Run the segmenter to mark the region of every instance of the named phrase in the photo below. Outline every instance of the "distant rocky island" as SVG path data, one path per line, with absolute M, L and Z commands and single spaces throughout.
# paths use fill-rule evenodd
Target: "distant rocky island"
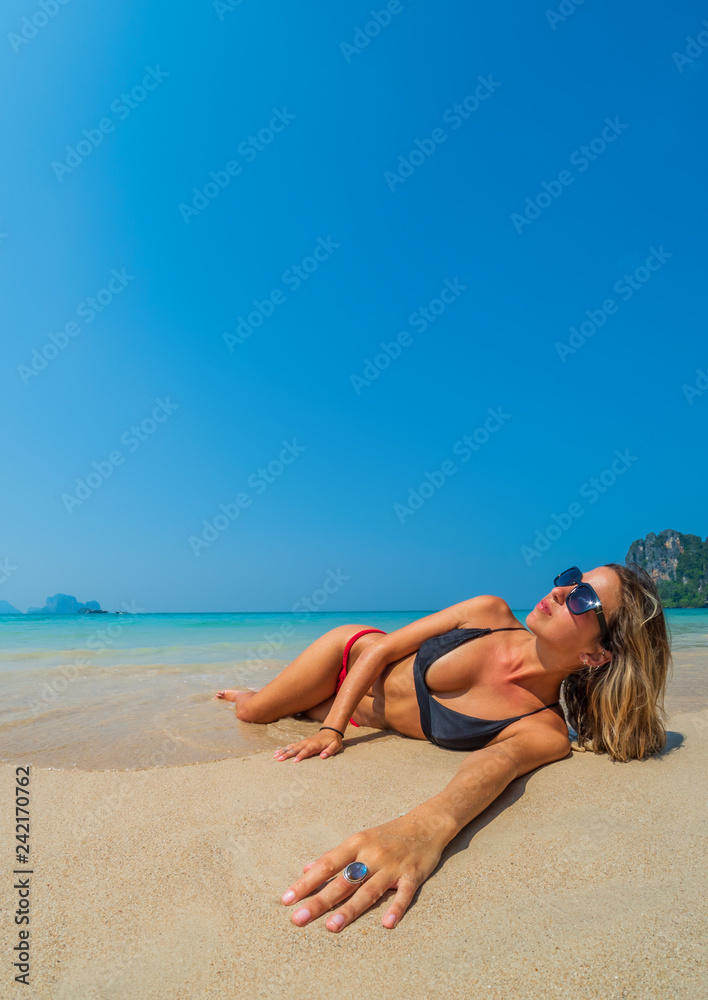
M 74 596 L 58 593 L 53 596 L 47 597 L 45 605 L 39 608 L 31 606 L 26 613 L 32 615 L 69 614 L 78 613 L 107 613 L 101 611 L 100 605 L 97 601 L 79 602 Z M 0 614 L 21 614 L 23 613 L 4 600 L 0 602 Z
M 650 533 L 645 538 L 634 541 L 630 547 L 625 560 L 625 564 L 636 563 L 646 570 L 656 582 L 663 605 L 667 608 L 697 608 L 708 607 L 708 537 L 704 542 L 699 536 L 681 533 L 668 528 L 658 534 Z

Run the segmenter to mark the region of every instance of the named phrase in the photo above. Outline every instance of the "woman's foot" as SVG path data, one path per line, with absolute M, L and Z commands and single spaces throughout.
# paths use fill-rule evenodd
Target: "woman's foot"
M 256 694 L 254 690 L 234 689 L 224 689 L 216 694 L 212 700 L 224 700 L 235 703 L 235 710 L 238 710 L 241 705 Z
M 236 700 L 236 696 L 241 692 L 237 689 L 226 689 L 218 692 L 217 693 L 212 700 L 225 700 L 234 702 Z

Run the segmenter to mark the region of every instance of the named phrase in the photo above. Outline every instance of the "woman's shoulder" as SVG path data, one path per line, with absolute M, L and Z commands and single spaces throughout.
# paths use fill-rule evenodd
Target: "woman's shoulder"
M 481 595 L 463 602 L 463 613 L 464 621 L 460 627 L 467 628 L 489 628 L 524 627 L 522 623 L 515 617 L 507 602 L 500 597 L 493 595 Z

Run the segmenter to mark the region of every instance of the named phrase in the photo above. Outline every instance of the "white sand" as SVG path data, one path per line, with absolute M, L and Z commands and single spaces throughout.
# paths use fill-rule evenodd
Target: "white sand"
M 326 930 L 323 917 L 305 928 L 296 927 L 279 897 L 306 864 L 357 830 L 386 821 L 436 793 L 456 771 L 464 755 L 386 733 L 358 729 L 344 753 L 330 760 L 278 763 L 268 753 L 212 763 L 128 772 L 32 771 L 32 987 L 13 983 L 9 955 L 18 938 L 7 911 L 16 907 L 11 864 L 14 766 L 0 768 L 0 840 L 5 874 L 2 887 L 2 996 L 60 1000 L 163 1000 L 246 997 L 331 1000 L 340 996 L 410 1000 L 427 997 L 601 1000 L 697 999 L 706 995 L 706 830 L 705 781 L 708 752 L 708 710 L 671 716 L 669 746 L 658 759 L 621 764 L 580 752 L 519 779 L 449 845 L 439 866 L 395 931 L 381 927 L 385 901 L 338 935 Z

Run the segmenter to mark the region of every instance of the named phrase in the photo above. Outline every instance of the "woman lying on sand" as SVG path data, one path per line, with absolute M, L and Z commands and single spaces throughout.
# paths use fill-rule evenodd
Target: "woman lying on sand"
M 588 745 L 618 761 L 638 760 L 665 747 L 663 698 L 671 657 L 666 625 L 656 586 L 643 569 L 610 563 L 583 575 L 576 566 L 557 577 L 552 591 L 527 615 L 525 629 L 500 597 L 478 596 L 416 621 L 388 635 L 361 625 L 339 626 L 320 637 L 259 692 L 222 690 L 216 697 L 234 701 L 238 720 L 265 724 L 299 712 L 323 723 L 319 733 L 275 751 L 277 761 L 329 758 L 343 751 L 346 724 L 390 730 L 446 748 L 473 751 L 462 760 L 458 773 L 440 793 L 395 820 L 355 834 L 311 864 L 281 898 L 285 905 L 297 903 L 321 887 L 291 918 L 301 927 L 333 908 L 325 926 L 337 932 L 357 918 L 391 888 L 396 893 L 382 920 L 384 927 L 395 928 L 419 888 L 437 866 L 445 846 L 516 778 L 568 755 L 570 748 L 568 729 L 558 698 L 563 694 L 568 722 L 577 731 L 579 749 Z

